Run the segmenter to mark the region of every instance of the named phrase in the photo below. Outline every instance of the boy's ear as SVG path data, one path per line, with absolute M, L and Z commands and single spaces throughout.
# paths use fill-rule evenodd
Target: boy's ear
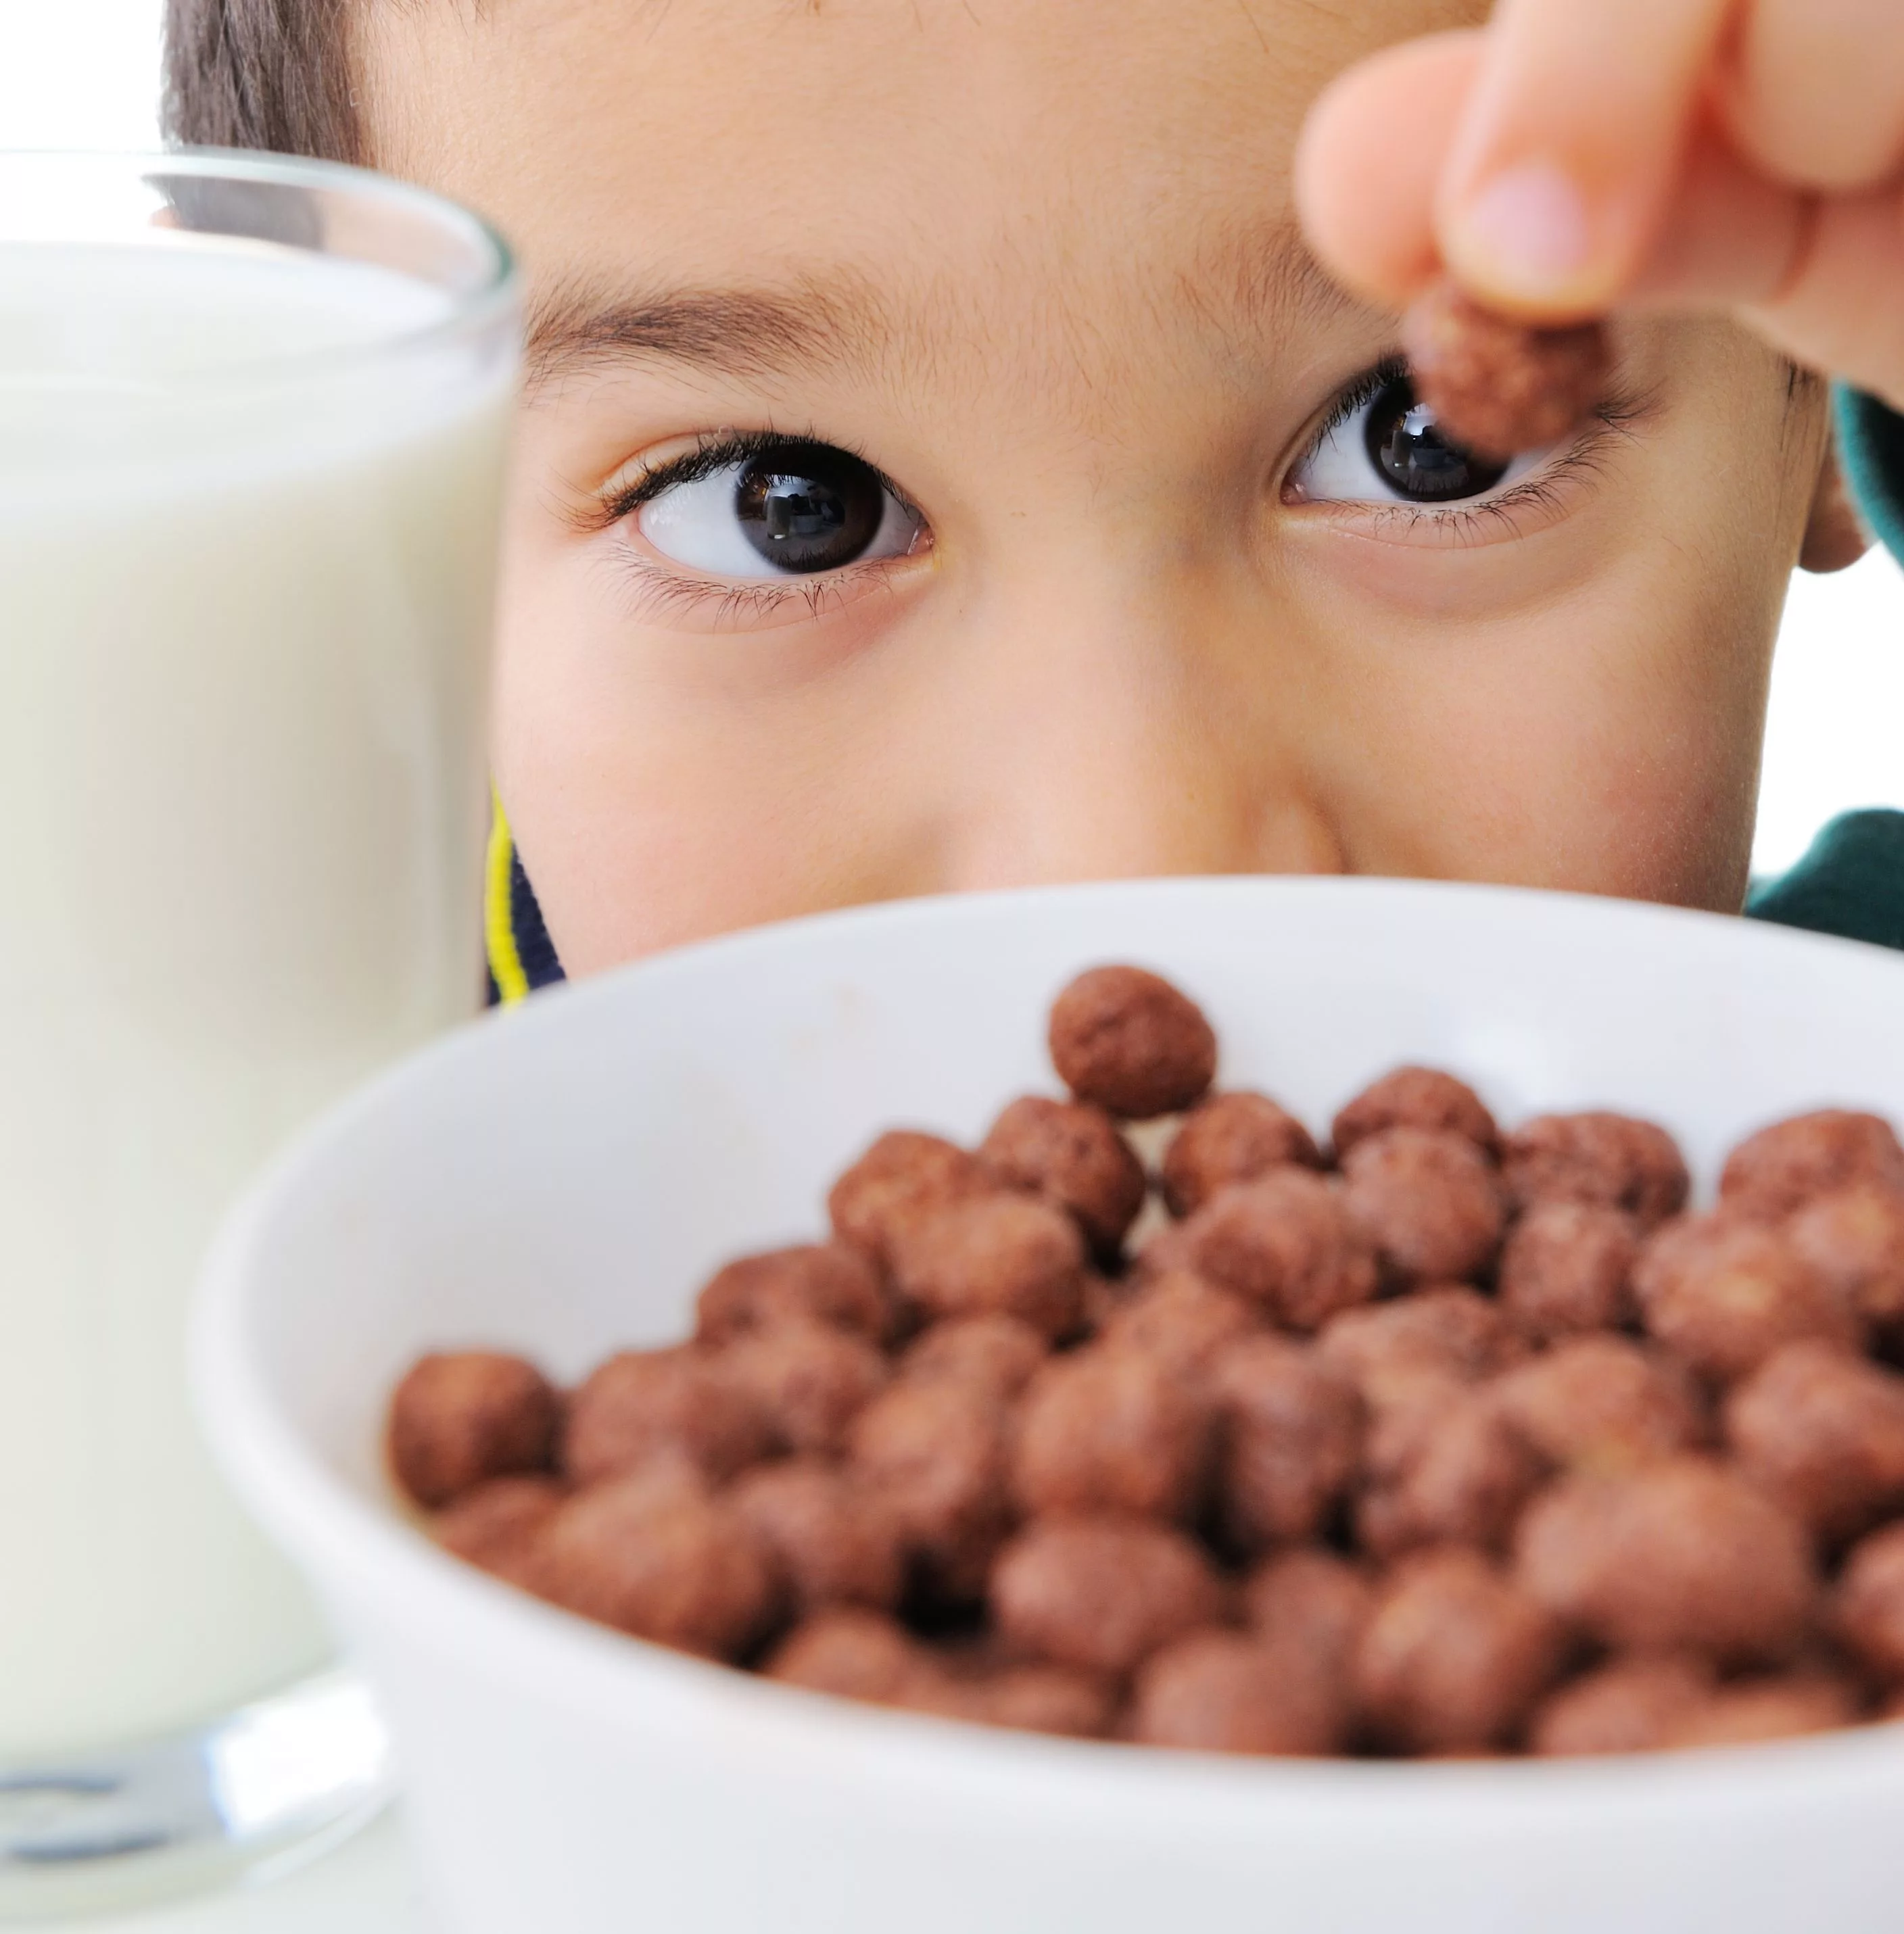
M 1801 550 L 1800 566 L 1808 571 L 1823 574 L 1840 571 L 1857 562 L 1872 546 L 1875 539 L 1865 527 L 1844 479 L 1833 447 L 1827 443 Z

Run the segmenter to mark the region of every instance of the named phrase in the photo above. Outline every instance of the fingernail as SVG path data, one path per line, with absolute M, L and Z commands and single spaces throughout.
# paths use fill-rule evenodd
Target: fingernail
M 1585 198 L 1571 176 L 1549 163 L 1534 161 L 1520 164 L 1495 176 L 1455 209 L 1442 239 L 1451 268 L 1478 291 L 1537 303 L 1572 295 L 1594 261 L 1592 227 Z

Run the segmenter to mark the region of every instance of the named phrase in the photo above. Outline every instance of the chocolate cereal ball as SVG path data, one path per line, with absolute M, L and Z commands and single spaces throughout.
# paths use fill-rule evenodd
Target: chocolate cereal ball
M 519 1357 L 488 1351 L 426 1354 L 406 1373 L 393 1394 L 388 1422 L 387 1447 L 389 1465 L 398 1484 L 415 1503 L 436 1509 L 489 1478 L 547 1471 L 551 1466 L 560 1422 L 560 1401 L 554 1390 L 535 1366 Z
M 1794 1252 L 1873 1327 L 1894 1333 L 1904 1327 L 1904 1195 L 1866 1182 L 1813 1197 L 1793 1215 L 1783 1231 Z
M 1748 1375 L 1773 1352 L 1789 1342 L 1812 1339 L 1851 1350 L 1861 1342 L 1860 1326 L 1850 1305 L 1798 1255 L 1780 1231 L 1723 1213 L 1682 1220 L 1661 1230 L 1645 1245 L 1632 1280 L 1646 1328 L 1701 1376 L 1723 1384 Z
M 516 1476 L 491 1479 L 464 1493 L 433 1521 L 431 1529 L 436 1542 L 451 1554 L 509 1582 L 533 1589 L 539 1541 L 563 1501 L 565 1493 L 554 1479 L 542 1476 Z
M 764 1668 L 767 1676 L 804 1689 L 876 1703 L 897 1703 L 932 1668 L 925 1649 L 898 1622 L 881 1613 L 858 1607 L 838 1607 L 821 1612 L 795 1628 L 769 1657 Z
M 909 1685 L 898 1702 L 910 1710 L 974 1723 L 1076 1738 L 1102 1738 L 1110 1731 L 1116 1704 L 1111 1688 L 1098 1676 L 1050 1664 L 1018 1664 L 974 1673 L 940 1671 L 920 1676 Z
M 1542 1200 L 1565 1200 L 1621 1210 L 1634 1217 L 1644 1231 L 1682 1210 L 1689 1191 L 1689 1176 L 1677 1145 L 1663 1128 L 1645 1120 L 1602 1110 L 1535 1117 L 1507 1136 L 1503 1149 L 1503 1173 L 1513 1206 L 1523 1213 Z
M 1420 1392 L 1479 1380 L 1505 1368 L 1525 1353 L 1496 1303 L 1469 1288 L 1452 1286 L 1419 1291 L 1411 1296 L 1341 1314 L 1325 1327 L 1317 1342 L 1321 1361 L 1356 1384 L 1372 1411 L 1411 1402 Z
M 1017 1317 L 1049 1339 L 1063 1336 L 1076 1327 L 1083 1306 L 1084 1252 L 1077 1228 L 1068 1216 L 1045 1203 L 1018 1194 L 994 1194 L 949 1205 L 909 1223 L 894 1239 L 891 1262 L 900 1291 L 932 1320 L 997 1313 Z
M 1671 1743 L 1677 1731 L 1706 1710 L 1715 1688 L 1710 1664 L 1692 1655 L 1669 1655 L 1616 1658 L 1554 1692 L 1537 1710 L 1528 1730 L 1529 1749 L 1537 1756 L 1566 1756 L 1637 1752 L 1659 1749 Z
M 1226 1535 L 1239 1550 L 1248 1552 L 1317 1535 L 1346 1495 L 1359 1468 L 1364 1422 L 1363 1405 L 1352 1383 L 1328 1366 L 1314 1350 L 1281 1337 L 1266 1334 L 1244 1338 L 1212 1359 L 1208 1379 L 1217 1418 L 1216 1483 L 1219 1517 Z
M 777 1439 L 774 1421 L 756 1391 L 742 1381 L 721 1357 L 690 1345 L 621 1353 L 605 1360 L 575 1393 L 569 1405 L 563 1444 L 563 1468 L 572 1482 L 585 1486 L 629 1473 L 655 1461 L 680 1460 L 717 1483 L 771 1453 Z
M 970 1604 L 980 1595 L 994 1555 L 1009 1527 L 1005 1411 L 993 1393 L 960 1381 L 901 1382 L 892 1385 L 855 1417 L 849 1438 L 849 1458 L 855 1472 L 893 1514 L 922 1592 L 931 1601 Z
M 994 1185 L 975 1157 L 940 1137 L 916 1131 L 893 1130 L 880 1135 L 858 1161 L 840 1175 L 827 1198 L 830 1219 L 837 1237 L 878 1260 L 887 1260 L 897 1234 L 932 1210 L 990 1191 Z
M 1342 1162 L 1346 1204 L 1351 1220 L 1376 1249 L 1384 1276 L 1396 1284 L 1459 1281 L 1480 1276 L 1491 1266 L 1498 1250 L 1506 1219 L 1505 1200 L 1495 1168 L 1472 1141 L 1459 1134 L 1400 1126 L 1378 1131 L 1356 1142 Z
M 1359 1544 L 1371 1556 L 1386 1561 L 1421 1547 L 1450 1544 L 1497 1550 L 1505 1545 L 1522 1508 L 1546 1474 L 1544 1463 L 1485 1390 L 1462 1390 L 1450 1400 L 1402 1407 L 1378 1417 L 1370 1431 L 1365 1463 L 1366 1485 L 1356 1502 L 1355 1524 Z
M 1331 1676 L 1346 1673 L 1374 1603 L 1374 1590 L 1368 1575 L 1349 1561 L 1326 1549 L 1311 1547 L 1293 1549 L 1267 1558 L 1250 1574 L 1243 1591 L 1244 1612 L 1248 1625 L 1263 1641 L 1308 1659 L 1315 1672 Z
M 1040 1659 L 1117 1677 L 1133 1670 L 1144 1658 L 1185 1632 L 1219 1622 L 1227 1607 L 1223 1584 L 1199 1546 L 1184 1534 L 1151 1520 L 1097 1515 L 1047 1517 L 1033 1523 L 1000 1552 L 990 1580 L 989 1602 L 998 1629 L 1007 1641 Z
M 1323 1673 L 1299 1651 L 1266 1642 L 1257 1634 L 1216 1629 L 1192 1633 L 1154 1653 L 1139 1670 L 1134 1688 L 1129 1736 L 1141 1744 L 1207 1752 L 1317 1757 L 1342 1751 L 1350 1720 L 1347 1686 L 1341 1676 Z
M 1196 1274 L 1257 1306 L 1276 1321 L 1293 1330 L 1314 1330 L 1339 1311 L 1371 1300 L 1377 1285 L 1373 1248 L 1355 1226 L 1341 1190 L 1321 1176 L 1286 1167 L 1256 1180 L 1221 1189 L 1181 1226 L 1182 1262 Z
M 1161 978 L 1136 967 L 1111 965 L 1080 975 L 1060 993 L 1051 1011 L 1048 1039 L 1053 1065 L 1076 1098 L 1124 1119 L 1145 1119 L 1186 1109 L 1202 1096 L 1215 1077 L 1218 1044 L 1211 1026 L 1196 1004 Z
M 1770 1125 L 1747 1138 L 1734 1149 L 1722 1171 L 1719 1194 L 1724 1206 L 1767 1220 L 1779 1220 L 1819 1196 L 1858 1183 L 1896 1193 L 1904 1191 L 1904 1149 L 1889 1122 L 1873 1114 L 1833 1108 L 1805 1114 Z
M 1451 1547 L 1418 1554 L 1397 1567 L 1384 1584 L 1358 1647 L 1353 1667 L 1353 1682 L 1363 1719 L 1379 1743 L 1401 1752 L 1444 1755 L 1483 1751 L 1508 1744 L 1559 1671 L 1565 1654 L 1562 1632 L 1543 1607 L 1479 1552 Z
M 1559 328 L 1540 328 L 1499 314 L 1474 301 L 1449 276 L 1438 278 L 1409 307 L 1402 324 L 1402 340 L 1417 394 L 1449 439 L 1497 461 L 1558 444 L 1592 417 L 1606 391 L 1612 357 L 1604 325 L 1595 321 Z
M 1616 1475 L 1701 1445 L 1709 1436 L 1709 1422 L 1700 1393 L 1677 1363 L 1647 1346 L 1623 1337 L 1604 1334 L 1571 1339 L 1503 1375 L 1490 1393 L 1501 1414 L 1549 1466 L 1608 1476 Z
M 739 1258 L 721 1268 L 701 1291 L 697 1303 L 697 1338 L 717 1345 L 744 1333 L 791 1321 L 810 1321 L 828 1324 L 881 1342 L 887 1335 L 892 1313 L 877 1268 L 861 1249 L 839 1242 L 799 1246 Z
M 978 1152 L 981 1164 L 1001 1186 L 1040 1195 L 1072 1215 L 1092 1249 L 1102 1255 L 1114 1255 L 1144 1205 L 1148 1185 L 1142 1164 L 1109 1117 L 1100 1108 L 1027 1095 L 1011 1103 L 995 1121 Z
M 1338 1161 L 1357 1143 L 1387 1129 L 1401 1127 L 1459 1135 L 1489 1155 L 1498 1151 L 1500 1133 L 1492 1116 L 1472 1089 L 1445 1071 L 1417 1066 L 1402 1066 L 1382 1077 L 1346 1104 L 1335 1117 L 1332 1127 L 1333 1146 Z
M 1850 1682 L 1836 1676 L 1813 1672 L 1773 1676 L 1734 1682 L 1715 1688 L 1700 1705 L 1676 1719 L 1660 1743 L 1668 1748 L 1721 1747 L 1757 1744 L 1836 1729 L 1857 1722 L 1862 1701 Z
M 1557 1198 L 1536 1203 L 1509 1232 L 1501 1254 L 1497 1285 L 1499 1302 L 1523 1333 L 1536 1343 L 1622 1327 L 1636 1314 L 1629 1282 L 1639 1249 L 1637 1226 L 1621 1210 Z
M 834 1604 L 850 1604 L 885 1610 L 897 1605 L 904 1585 L 904 1555 L 898 1525 L 887 1506 L 849 1471 L 814 1459 L 799 1458 L 760 1467 L 742 1476 L 729 1494 L 735 1508 L 754 1532 L 777 1566 L 792 1611 L 801 1617 Z
M 1027 1389 L 1018 1421 L 1011 1468 L 1015 1499 L 1025 1513 L 1109 1511 L 1186 1521 L 1195 1514 L 1204 1496 L 1210 1458 L 1212 1419 L 1208 1405 L 1196 1389 L 1159 1361 L 1140 1352 L 1100 1346 L 1052 1358 L 1038 1372 Z
M 1849 1555 L 1833 1596 L 1832 1616 L 1837 1635 L 1864 1669 L 1885 1685 L 1904 1687 L 1904 1523 L 1893 1523 L 1865 1538 Z
M 1018 1318 L 1004 1315 L 986 1315 L 957 1319 L 933 1325 L 909 1347 L 899 1363 L 901 1378 L 911 1383 L 965 1383 L 1003 1402 L 1018 1396 L 1049 1354 L 1047 1339 Z
M 1815 1607 L 1817 1587 L 1807 1537 L 1798 1520 L 1735 1472 L 1708 1459 L 1685 1455 L 1621 1476 L 1566 1478 L 1537 1498 L 1523 1517 L 1517 1539 L 1517 1574 L 1527 1590 L 1575 1631 L 1615 1650 L 1698 1652 L 1724 1665 L 1777 1664 L 1791 1657 L 1803 1637 Z
M 789 1321 L 741 1336 L 724 1352 L 725 1366 L 744 1389 L 753 1393 L 770 1423 L 776 1450 L 831 1453 L 840 1449 L 853 1417 L 889 1381 L 889 1366 L 884 1356 L 861 1336 L 810 1321 Z
M 642 1472 L 599 1483 L 565 1502 L 541 1535 L 536 1569 L 539 1586 L 546 1597 L 569 1610 L 641 1638 L 711 1658 L 733 1660 L 763 1635 L 777 1609 L 777 1583 L 771 1557 L 746 1520 L 727 1501 L 709 1497 L 674 1471 Z
M 1904 1377 L 1828 1345 L 1802 1342 L 1779 1350 L 1730 1393 L 1724 1411 L 1726 1436 L 1745 1475 L 1804 1522 L 1821 1542 L 1831 1546 L 1857 1537 L 1904 1508 Z
M 1260 1309 L 1188 1272 L 1178 1271 L 1153 1277 L 1108 1316 L 1100 1333 L 1106 1345 L 1125 1348 L 1149 1357 L 1181 1378 L 1199 1375 L 1225 1345 L 1262 1327 Z
M 1244 1090 L 1211 1095 L 1189 1112 L 1164 1154 L 1160 1173 L 1164 1200 L 1172 1216 L 1186 1218 L 1220 1190 L 1236 1182 L 1253 1180 L 1284 1166 L 1320 1169 L 1322 1158 L 1308 1131 L 1297 1119 L 1266 1095 Z

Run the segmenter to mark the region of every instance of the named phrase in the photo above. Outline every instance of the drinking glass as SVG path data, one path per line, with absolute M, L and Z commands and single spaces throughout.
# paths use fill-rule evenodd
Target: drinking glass
M 387 1781 L 383 1732 L 304 1590 L 218 1481 L 191 1420 L 183 1359 L 190 1288 L 221 1213 L 256 1167 L 314 1109 L 478 1006 L 484 721 L 496 520 L 520 339 L 517 286 L 507 249 L 478 220 L 433 196 L 359 170 L 262 155 L 186 151 L 157 155 L 0 155 L 0 1918 L 178 1890 L 313 1847 L 374 1810 Z

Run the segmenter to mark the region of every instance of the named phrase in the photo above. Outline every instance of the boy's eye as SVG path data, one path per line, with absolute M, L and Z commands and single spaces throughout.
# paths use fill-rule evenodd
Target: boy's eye
M 845 451 L 813 441 L 768 444 L 726 460 L 701 459 L 680 481 L 662 484 L 638 510 L 637 528 L 653 549 L 675 562 L 729 578 L 756 579 L 827 572 L 863 562 L 904 555 L 914 547 L 921 521 L 868 463 Z
M 1289 478 L 1288 494 L 1297 501 L 1399 502 L 1423 506 L 1474 500 L 1515 480 L 1535 466 L 1545 453 L 1533 453 L 1503 462 L 1483 457 L 1444 437 L 1437 426 L 1432 411 L 1417 400 L 1406 373 L 1390 373 L 1364 384 L 1344 398 L 1314 445 Z

